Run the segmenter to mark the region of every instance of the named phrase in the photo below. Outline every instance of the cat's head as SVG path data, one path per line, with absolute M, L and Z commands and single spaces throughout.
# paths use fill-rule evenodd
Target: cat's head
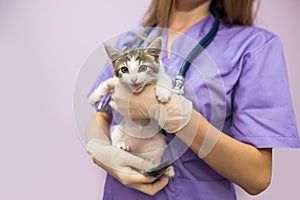
M 104 44 L 105 49 L 108 56 L 112 64 L 114 70 L 115 76 L 120 78 L 121 83 L 126 84 L 134 93 L 138 93 L 142 91 L 145 85 L 156 82 L 157 76 L 159 72 L 160 66 L 160 55 L 162 44 L 161 38 L 156 38 L 146 49 L 140 49 L 136 48 L 125 51 L 120 51 L 106 44 Z

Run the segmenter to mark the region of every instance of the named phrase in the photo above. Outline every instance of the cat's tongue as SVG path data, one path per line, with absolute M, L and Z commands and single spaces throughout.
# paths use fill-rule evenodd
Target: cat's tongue
M 142 89 L 143 85 L 141 84 L 132 84 L 131 87 L 134 92 L 140 92 Z

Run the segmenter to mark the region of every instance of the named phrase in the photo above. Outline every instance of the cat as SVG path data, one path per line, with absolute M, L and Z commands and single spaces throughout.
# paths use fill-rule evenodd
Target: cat
M 110 86 L 119 83 L 123 84 L 130 88 L 133 93 L 140 93 L 147 84 L 155 84 L 155 94 L 159 102 L 166 103 L 170 98 L 172 93 L 171 92 L 172 82 L 169 76 L 165 72 L 164 68 L 160 60 L 160 56 L 162 45 L 162 41 L 160 37 L 158 37 L 146 48 L 142 49 L 138 48 L 134 48 L 124 51 L 120 51 L 106 44 L 104 46 L 113 68 L 115 76 L 99 85 L 89 98 L 90 103 L 94 104 L 110 90 Z M 123 117 L 120 123 L 112 128 L 110 136 L 112 144 L 124 150 L 140 156 L 149 161 L 155 166 L 160 165 L 166 143 L 165 137 L 160 130 L 158 123 L 148 119 L 138 120 L 133 120 L 128 117 Z M 174 171 L 172 166 L 170 166 L 164 171 L 164 175 L 170 177 L 174 177 Z

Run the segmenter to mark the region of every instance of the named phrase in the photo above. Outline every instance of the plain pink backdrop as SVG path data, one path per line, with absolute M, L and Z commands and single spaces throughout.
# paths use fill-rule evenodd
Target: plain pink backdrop
M 91 162 L 79 140 L 73 123 L 72 96 L 73 87 L 81 65 L 93 49 L 107 39 L 131 28 L 138 24 L 150 0 L 131 0 L 127 1 L 115 0 L 106 1 L 100 0 L 0 0 L 0 91 L 2 91 L 0 109 L 0 131 L 1 135 L 0 144 L 0 199 L 7 200 L 29 199 L 36 200 L 70 199 L 75 200 L 87 199 L 92 200 L 101 200 L 105 173 Z M 299 14 L 300 0 L 261 0 L 260 12 L 258 16 L 257 25 L 265 28 L 279 35 L 284 47 L 287 63 L 291 90 L 299 128 L 300 112 L 300 91 L 297 82 L 300 71 L 299 64 L 300 38 Z M 272 185 L 264 193 L 256 197 L 251 197 L 237 187 L 238 191 L 238 199 L 243 200 L 255 199 L 264 200 L 298 199 L 298 191 L 300 175 L 300 149 L 274 149 L 274 164 Z

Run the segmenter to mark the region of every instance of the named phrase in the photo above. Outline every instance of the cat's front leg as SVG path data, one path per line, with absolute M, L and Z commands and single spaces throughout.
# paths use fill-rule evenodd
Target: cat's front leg
M 99 99 L 105 95 L 110 90 L 118 83 L 118 79 L 115 77 L 113 77 L 100 84 L 96 89 L 89 97 L 89 101 L 92 105 L 96 105 L 94 104 L 99 101 Z
M 161 75 L 163 76 L 159 76 L 156 83 L 155 91 L 158 102 L 159 101 L 163 103 L 168 102 L 170 98 L 172 93 L 171 89 L 172 85 L 172 82 L 170 78 L 166 75 Z
M 160 85 L 156 85 L 155 89 L 155 93 L 156 93 L 157 100 L 163 103 L 168 102 L 170 98 L 171 94 L 171 91 L 170 90 L 165 88 L 164 86 Z

